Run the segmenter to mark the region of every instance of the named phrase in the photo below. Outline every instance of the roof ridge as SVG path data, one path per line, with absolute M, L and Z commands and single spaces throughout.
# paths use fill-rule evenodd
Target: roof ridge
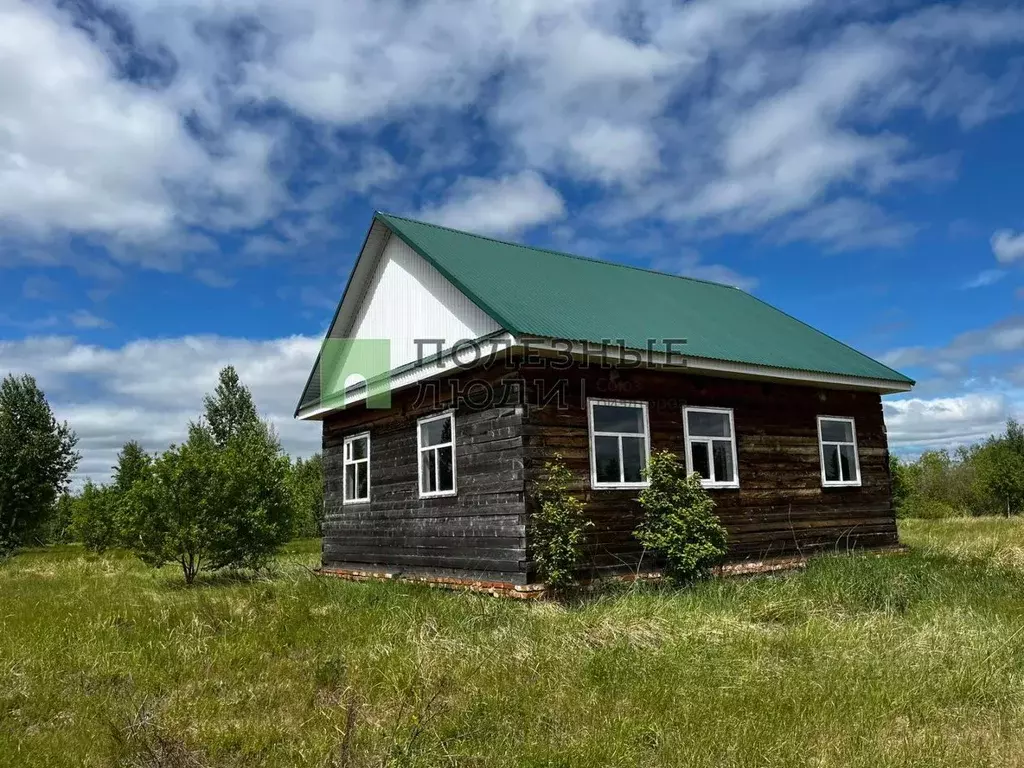
M 500 244 L 524 248 L 566 258 L 634 270 L 666 277 L 676 278 L 735 290 L 752 295 L 736 286 L 707 279 L 672 273 L 634 265 L 599 258 L 589 257 L 544 247 L 540 247 L 471 232 L 420 220 L 388 213 L 381 211 L 376 211 L 378 215 L 411 223 L 435 228 Z

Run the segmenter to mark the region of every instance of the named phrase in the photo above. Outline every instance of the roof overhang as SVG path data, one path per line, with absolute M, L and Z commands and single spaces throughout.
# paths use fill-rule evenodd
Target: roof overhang
M 886 394 L 912 391 L 915 382 L 862 377 L 824 372 L 792 369 L 689 356 L 672 351 L 660 351 L 623 348 L 583 341 L 572 342 L 548 338 L 519 336 L 513 350 L 551 355 L 571 354 L 574 359 L 596 359 L 615 360 L 632 365 L 640 365 L 721 377 L 747 379 L 832 388 L 865 390 Z
M 477 366 L 486 360 L 495 360 L 501 353 L 516 356 L 549 358 L 569 354 L 575 360 L 604 360 L 634 367 L 654 367 L 684 373 L 839 389 L 860 390 L 888 394 L 906 392 L 913 388 L 913 383 L 822 372 L 806 371 L 687 356 L 678 353 L 631 349 L 581 341 L 577 342 L 537 337 L 519 336 L 503 331 L 477 340 L 471 345 L 460 344 L 456 348 L 444 350 L 422 360 L 390 371 L 387 375 L 389 389 L 393 392 L 421 382 Z M 298 410 L 296 417 L 301 420 L 319 420 L 331 413 L 366 400 L 379 380 L 352 385 L 334 398 L 330 405 L 318 404 Z

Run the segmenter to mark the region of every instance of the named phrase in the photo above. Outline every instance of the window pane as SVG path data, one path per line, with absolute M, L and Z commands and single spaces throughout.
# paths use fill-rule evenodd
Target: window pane
M 624 475 L 625 482 L 640 482 L 644 480 L 643 473 L 646 461 L 645 440 L 642 438 L 622 437 L 622 448 Z
M 706 443 L 699 442 L 695 442 L 691 444 L 691 455 L 692 471 L 696 473 L 703 479 L 710 479 L 710 461 L 708 453 L 708 447 Z
M 439 464 L 439 486 L 438 490 L 447 491 L 453 490 L 454 486 L 454 476 L 451 447 L 446 447 L 437 450 L 437 460 Z
M 345 466 L 344 470 L 345 474 L 344 487 L 344 500 L 351 500 L 355 497 L 356 485 L 355 474 L 356 466 L 351 464 Z
M 434 451 L 430 450 L 421 452 L 421 486 L 422 492 L 433 492 L 437 490 L 435 471 L 436 457 Z
M 357 480 L 356 491 L 356 498 L 360 499 L 364 499 L 368 498 L 368 463 L 356 464 L 356 476 Z
M 853 445 L 841 445 L 839 448 L 839 455 L 842 472 L 842 479 L 845 481 L 852 481 L 857 480 L 855 457 L 855 450 Z
M 451 418 L 445 418 L 421 424 L 422 436 L 422 446 L 424 447 L 451 442 Z
M 823 450 L 825 474 L 826 481 L 837 481 L 841 480 L 839 464 L 839 454 L 837 446 L 833 445 L 824 445 Z
M 853 442 L 853 431 L 852 424 L 846 421 L 830 420 L 822 420 L 821 425 L 821 430 L 822 440 L 826 442 Z
M 368 439 L 364 437 L 353 440 L 350 444 L 351 450 L 351 454 L 349 458 L 353 460 L 365 459 L 367 456 L 367 447 Z
M 596 478 L 598 483 L 613 482 L 620 482 L 619 456 L 618 449 L 618 439 L 614 437 L 599 437 L 595 437 L 595 456 Z
M 712 444 L 714 470 L 716 482 L 733 482 L 735 479 L 731 442 L 727 440 L 715 440 Z
M 637 434 L 644 434 L 643 409 L 638 406 L 620 406 L 594 405 L 593 412 L 594 431 L 599 432 L 621 432 Z
M 731 433 L 728 413 L 716 413 L 688 411 L 687 415 L 689 435 L 695 437 L 730 437 Z

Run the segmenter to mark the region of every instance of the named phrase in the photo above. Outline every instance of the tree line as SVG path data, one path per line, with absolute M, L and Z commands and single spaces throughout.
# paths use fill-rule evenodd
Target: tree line
M 215 392 L 204 397 L 203 415 L 188 425 L 186 441 L 157 454 L 148 454 L 137 441 L 128 441 L 118 454 L 111 481 L 103 485 L 88 481 L 78 493 L 69 492 L 70 478 L 78 464 L 77 437 L 67 423 L 58 423 L 33 377 L 8 375 L 0 385 L 0 554 L 27 545 L 79 542 L 94 553 L 117 547 L 128 550 L 155 568 L 174 563 L 190 585 L 200 571 L 224 568 L 261 568 L 290 539 L 319 535 L 323 505 L 323 469 L 321 455 L 293 461 L 285 454 L 271 425 L 260 418 L 250 391 L 240 380 L 233 366 L 222 369 Z
M 1000 515 L 1010 516 L 1024 513 L 1024 426 L 1010 418 L 1003 433 L 991 436 L 983 442 L 953 450 L 929 450 L 915 460 L 901 460 L 894 456 L 890 458 L 893 500 L 898 515 L 908 517 L 938 518 L 957 516 Z

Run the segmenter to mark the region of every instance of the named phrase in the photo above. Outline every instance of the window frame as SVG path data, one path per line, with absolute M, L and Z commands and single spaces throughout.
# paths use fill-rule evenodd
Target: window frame
M 597 481 L 596 452 L 596 436 L 618 437 L 620 478 L 624 477 L 624 466 L 621 437 L 638 438 L 638 433 L 606 432 L 596 432 L 594 428 L 594 407 L 600 405 L 618 407 L 638 407 L 642 410 L 644 430 L 643 434 L 645 466 L 649 466 L 651 448 L 649 415 L 647 401 L 600 398 L 587 398 L 588 429 L 588 449 L 589 455 L 591 488 L 596 490 L 648 488 L 650 484 L 649 479 L 634 482 L 621 480 L 623 481 L 613 483 Z
M 371 442 L 369 430 L 360 433 L 347 436 L 343 439 L 342 462 L 342 488 L 343 492 L 342 499 L 343 505 L 365 504 L 370 502 L 371 496 Z M 360 464 L 366 464 L 366 498 L 356 498 L 348 499 L 347 494 L 347 466 L 352 465 L 358 466 Z M 360 439 L 366 439 L 366 459 L 350 459 L 350 445 Z
M 457 472 L 455 414 L 455 410 L 448 410 L 444 412 L 423 417 L 417 420 L 417 452 L 416 456 L 418 498 L 423 499 L 457 496 Z M 450 446 L 452 455 L 452 489 L 448 490 L 425 491 L 423 482 L 424 478 L 422 456 L 425 451 L 432 451 L 436 454 L 439 449 Z M 449 442 L 430 446 L 423 446 L 423 425 L 448 418 L 450 422 L 451 438 Z M 438 473 L 440 464 L 435 457 L 435 485 L 440 486 Z
M 734 412 L 732 408 L 705 406 L 693 406 L 685 405 L 682 409 L 684 444 L 684 458 L 688 476 L 694 473 L 692 461 L 691 443 L 696 442 L 705 443 L 708 447 L 709 468 L 713 477 L 715 473 L 712 441 L 717 440 L 723 440 L 727 438 L 719 437 L 690 436 L 689 431 L 688 414 L 702 412 L 706 413 L 727 414 L 729 422 L 732 463 L 735 477 L 729 481 L 721 481 L 701 478 L 701 487 L 709 489 L 736 489 L 740 488 L 737 440 L 735 425 Z
M 817 431 L 822 487 L 859 487 L 863 484 L 859 459 L 859 447 L 854 417 L 822 415 L 817 415 Z M 825 445 L 833 445 L 837 446 L 844 445 L 849 445 L 852 443 L 846 441 L 823 441 L 822 426 L 822 421 L 834 421 L 845 422 L 850 425 L 853 439 L 852 444 L 854 450 L 854 466 L 857 476 L 852 480 L 827 480 L 824 456 Z M 840 477 L 842 474 L 842 464 L 840 460 Z

